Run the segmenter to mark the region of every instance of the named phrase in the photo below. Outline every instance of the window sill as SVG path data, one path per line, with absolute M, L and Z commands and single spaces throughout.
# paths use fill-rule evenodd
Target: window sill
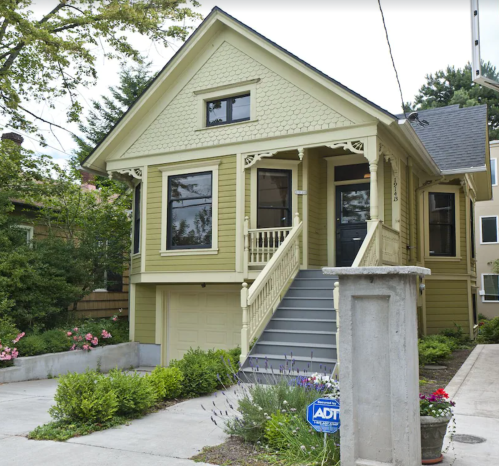
M 213 249 L 198 249 L 176 250 L 165 250 L 159 252 L 162 257 L 175 256 L 183 256 L 206 255 L 211 255 L 218 254 L 218 247 Z
M 131 257 L 132 259 L 140 256 L 141 255 L 140 251 L 137 253 L 132 253 Z
M 107 294 L 108 290 L 106 289 L 97 289 L 93 290 L 93 292 L 97 292 L 101 293 L 102 292 L 106 292 Z
M 248 120 L 240 122 L 230 123 L 221 125 L 209 126 L 196 129 L 195 131 L 199 131 L 212 130 L 218 128 L 223 128 L 252 123 L 254 123 L 258 122 L 257 118 L 252 120 Z
M 425 256 L 425 262 L 428 261 L 437 261 L 458 262 L 462 260 L 462 257 L 452 256 L 454 257 L 440 256 Z
M 499 243 L 499 242 L 481 242 L 480 245 L 498 245 Z

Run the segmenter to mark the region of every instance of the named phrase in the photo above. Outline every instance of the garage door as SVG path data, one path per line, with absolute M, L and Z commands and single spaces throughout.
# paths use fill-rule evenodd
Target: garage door
M 240 305 L 240 286 L 209 285 L 205 288 L 179 285 L 178 290 L 169 290 L 167 300 L 167 325 L 168 359 L 179 359 L 191 348 L 214 349 L 230 349 L 240 345 L 240 340 L 242 321 L 242 311 Z

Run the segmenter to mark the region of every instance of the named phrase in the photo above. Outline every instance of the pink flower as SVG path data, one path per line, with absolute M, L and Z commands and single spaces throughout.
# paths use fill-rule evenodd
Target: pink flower
M 88 350 L 89 349 L 89 345 L 85 344 L 83 346 L 83 350 Z
M 73 339 L 75 341 L 79 340 L 78 339 L 78 336 L 74 336 Z
M 72 332 L 68 331 L 67 334 L 68 338 L 70 336 L 72 336 Z
M 96 337 L 94 337 L 91 341 L 92 344 L 94 345 L 98 345 L 98 338 Z
M 18 334 L 14 340 L 12 340 L 13 343 L 17 343 L 19 340 L 25 336 L 25 332 L 21 332 L 23 333 Z
M 73 332 L 78 332 L 79 329 L 76 327 L 73 329 Z
M 88 333 L 85 337 L 86 340 L 88 341 L 92 340 L 93 336 L 91 333 Z
M 70 349 L 70 351 L 74 351 L 76 349 L 76 345 L 74 343 Z
M 104 330 L 102 330 L 102 338 L 107 339 L 107 338 L 111 338 L 112 336 L 108 331 Z
M 82 336 L 78 336 L 78 341 L 82 341 L 83 339 L 83 337 Z
M 13 358 L 17 358 L 19 353 L 18 352 L 18 351 L 15 347 L 12 351 L 12 356 Z
M 115 315 L 112 319 L 113 321 L 117 321 L 118 317 L 116 316 Z

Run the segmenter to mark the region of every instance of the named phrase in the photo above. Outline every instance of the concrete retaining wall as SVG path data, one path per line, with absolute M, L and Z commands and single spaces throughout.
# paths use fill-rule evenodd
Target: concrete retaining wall
M 89 352 L 79 351 L 73 351 L 36 356 L 15 358 L 13 367 L 0 369 L 0 383 L 19 382 L 28 380 L 45 379 L 50 377 L 67 373 L 68 371 L 82 373 L 89 369 L 95 369 L 100 366 L 101 372 L 106 372 L 116 367 L 123 369 L 140 366 L 140 344 L 136 342 L 131 342 L 97 348 Z

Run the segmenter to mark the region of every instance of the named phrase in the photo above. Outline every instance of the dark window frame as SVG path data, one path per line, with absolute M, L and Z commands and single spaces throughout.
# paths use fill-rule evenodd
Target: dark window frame
M 206 127 L 211 127 L 224 125 L 246 121 L 249 121 L 251 118 L 251 100 L 250 93 L 247 93 L 239 95 L 234 95 L 229 97 L 207 101 L 205 105 L 206 117 Z M 250 97 L 250 116 L 240 119 L 232 119 L 232 104 L 231 100 L 235 98 L 241 98 L 245 97 Z M 226 120 L 221 122 L 217 122 L 211 123 L 209 120 L 209 115 L 208 106 L 215 102 L 226 102 Z
M 288 221 L 288 225 L 283 227 L 269 227 L 272 228 L 285 228 L 293 226 L 293 204 L 292 193 L 293 171 L 290 169 L 272 169 L 263 167 L 257 169 L 257 203 L 256 207 L 257 221 L 257 228 L 259 228 L 259 213 L 260 209 L 277 210 L 289 210 Z M 260 207 L 260 198 L 259 179 L 259 175 L 260 171 L 271 172 L 283 172 L 287 174 L 289 178 L 288 191 L 289 207 L 285 208 L 281 207 Z
M 167 230 L 166 234 L 167 238 L 166 243 L 166 249 L 169 250 L 206 249 L 212 249 L 213 245 L 213 170 L 192 173 L 172 175 L 168 176 L 167 210 Z M 172 202 L 176 201 L 180 201 L 184 199 L 195 200 L 208 198 L 208 196 L 171 199 L 171 180 L 176 177 L 183 176 L 190 176 L 205 175 L 210 173 L 211 181 L 211 196 L 209 196 L 211 200 L 212 216 L 212 231 L 210 245 L 186 245 L 176 246 L 172 245 L 172 224 L 173 226 L 172 217 Z
M 491 244 L 498 244 L 499 242 L 499 227 L 498 222 L 499 224 L 498 216 L 496 215 L 486 215 L 480 217 L 480 244 L 484 245 Z M 483 220 L 485 219 L 494 219 L 495 221 L 495 225 L 496 241 L 484 241 L 484 225 Z
M 456 221 L 456 192 L 428 192 L 428 202 L 429 210 L 431 202 L 430 200 L 432 195 L 447 195 L 452 197 L 452 201 L 451 205 L 452 211 L 452 221 L 449 223 L 431 223 L 431 214 L 430 209 L 428 213 L 429 233 L 428 243 L 429 247 L 429 255 L 432 257 L 456 257 L 457 247 L 457 237 L 456 232 L 457 228 Z M 450 239 L 451 241 L 451 250 L 449 254 L 440 252 L 436 253 L 437 252 L 432 251 L 431 238 L 431 229 L 433 225 L 438 226 L 446 226 L 450 227 L 451 231 Z
M 133 225 L 134 229 L 133 234 L 133 254 L 140 254 L 140 241 L 141 215 L 141 211 L 142 183 L 140 183 L 135 187 L 134 196 L 134 214 Z

